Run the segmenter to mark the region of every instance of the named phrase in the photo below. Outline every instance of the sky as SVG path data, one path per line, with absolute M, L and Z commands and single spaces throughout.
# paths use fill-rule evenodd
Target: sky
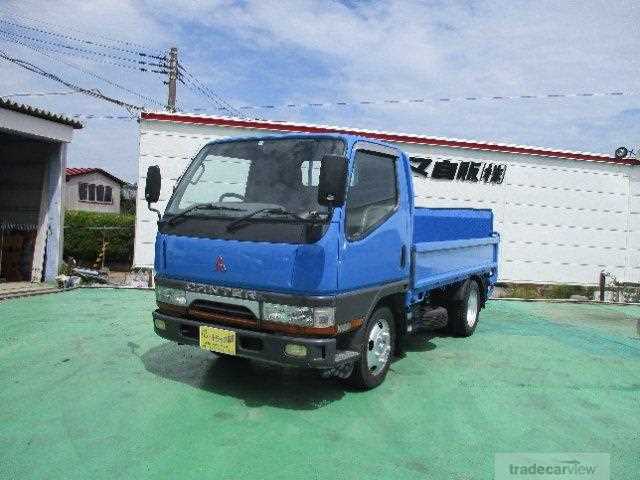
M 0 52 L 28 61 L 71 82 L 153 111 L 163 108 L 167 93 L 163 75 L 128 69 L 139 51 L 161 55 L 173 46 L 178 47 L 180 61 L 204 86 L 234 106 L 375 101 L 372 105 L 241 110 L 247 117 L 294 121 L 604 153 L 612 153 L 618 145 L 640 146 L 640 3 L 626 0 L 539 1 L 301 0 L 210 0 L 206 1 L 117 0 L 70 1 L 0 0 Z M 76 132 L 69 150 L 69 166 L 99 166 L 131 182 L 137 178 L 138 125 L 135 119 L 85 119 L 85 128 Z M 82 94 L 15 97 L 11 99 L 65 114 L 128 115 L 125 109 Z M 68 92 L 69 88 L 0 59 L 0 94 Z M 183 111 L 220 115 L 226 113 L 194 87 L 178 84 L 178 107 Z M 624 92 L 619 96 L 441 102 L 437 98 L 591 93 Z M 389 99 L 426 99 L 422 103 L 384 104 Z M 98 42 L 115 48 L 104 48 L 68 38 Z M 42 31 L 58 33 L 67 37 L 51 36 Z M 102 52 L 98 56 L 78 49 Z M 10 23 L 32 27 L 25 29 Z

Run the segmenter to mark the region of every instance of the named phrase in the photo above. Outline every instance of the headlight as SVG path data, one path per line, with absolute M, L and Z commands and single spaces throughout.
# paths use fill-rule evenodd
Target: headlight
M 335 322 L 335 307 L 314 307 L 296 306 L 268 303 L 263 303 L 263 318 L 265 321 L 299 326 L 304 327 L 320 328 L 333 326 Z
M 156 298 L 157 302 L 169 304 L 173 305 L 186 306 L 187 302 L 186 293 L 184 290 L 180 289 L 167 287 L 159 285 L 156 285 Z

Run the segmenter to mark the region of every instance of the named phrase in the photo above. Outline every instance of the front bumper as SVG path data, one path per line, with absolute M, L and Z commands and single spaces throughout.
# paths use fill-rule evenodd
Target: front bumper
M 199 329 L 200 325 L 217 327 L 236 332 L 236 350 L 237 356 L 281 365 L 324 369 L 336 367 L 347 362 L 356 360 L 360 354 L 352 351 L 336 349 L 336 338 L 317 338 L 297 337 L 280 334 L 248 330 L 221 324 L 216 324 L 166 315 L 156 310 L 153 314 L 155 333 L 160 336 L 178 343 L 199 346 Z M 287 355 L 284 350 L 287 343 L 303 344 L 307 349 L 307 357 L 295 357 Z M 166 327 L 163 331 L 155 326 L 155 319 L 164 320 Z

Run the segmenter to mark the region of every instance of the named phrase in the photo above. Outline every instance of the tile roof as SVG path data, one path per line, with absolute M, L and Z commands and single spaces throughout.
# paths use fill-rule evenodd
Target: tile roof
M 104 175 L 112 179 L 122 185 L 128 183 L 115 176 L 105 170 L 100 168 L 90 167 L 69 167 L 65 169 L 66 180 L 68 181 L 71 177 L 84 175 L 94 173 L 99 173 Z

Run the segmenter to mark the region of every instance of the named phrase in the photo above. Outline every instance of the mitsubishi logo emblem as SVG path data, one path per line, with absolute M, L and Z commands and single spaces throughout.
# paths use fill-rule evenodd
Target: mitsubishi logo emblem
M 226 272 L 227 269 L 223 258 L 222 256 L 218 256 L 215 263 L 215 267 L 216 271 L 221 272 Z

